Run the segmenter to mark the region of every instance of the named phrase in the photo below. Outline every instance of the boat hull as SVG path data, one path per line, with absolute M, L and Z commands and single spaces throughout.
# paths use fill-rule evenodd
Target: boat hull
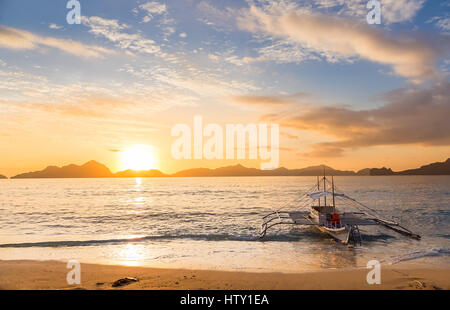
M 337 242 L 344 244 L 348 244 L 349 229 L 347 228 L 344 229 L 339 231 L 332 231 L 320 225 L 315 225 L 316 228 L 320 231 L 327 234 L 331 237 Z

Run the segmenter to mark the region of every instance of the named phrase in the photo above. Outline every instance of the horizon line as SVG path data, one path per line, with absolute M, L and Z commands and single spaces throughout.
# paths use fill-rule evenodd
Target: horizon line
M 345 172 L 350 172 L 357 173 L 364 170 L 369 169 L 385 169 L 390 170 L 395 173 L 414 169 L 418 169 L 424 166 L 435 163 L 444 163 L 450 159 L 449 157 L 447 160 L 425 164 L 415 168 L 410 168 L 398 171 L 393 171 L 392 168 L 387 167 L 375 168 L 376 167 L 369 168 L 365 168 L 357 170 L 349 169 L 350 170 L 344 169 L 345 170 L 336 169 L 330 166 L 323 164 L 308 166 L 300 168 L 287 168 L 283 166 L 278 167 L 273 169 L 263 169 L 245 166 L 240 163 L 232 165 L 220 166 L 213 168 L 197 167 L 184 169 L 177 171 L 173 173 L 166 173 L 161 170 L 157 169 L 139 170 L 130 169 L 122 170 L 116 172 L 112 172 L 110 168 L 106 165 L 96 160 L 89 160 L 82 164 L 70 163 L 62 166 L 50 165 L 41 170 L 31 171 L 26 172 L 17 174 L 13 176 L 8 177 L 0 173 L 0 176 L 4 176 L 8 179 L 12 179 L 20 175 L 39 172 L 43 171 L 51 167 L 55 167 L 61 169 L 65 167 L 73 165 L 79 167 L 84 166 L 89 163 L 94 162 L 107 168 L 114 177 L 121 178 L 114 175 L 125 172 L 132 172 L 139 173 L 155 171 L 162 173 L 164 176 L 160 177 L 170 177 L 174 176 L 178 173 L 191 170 L 198 169 L 216 170 L 222 168 L 226 168 L 240 166 L 247 169 L 252 169 L 260 171 L 272 171 L 280 169 L 285 169 L 289 171 L 296 170 L 319 167 L 323 167 L 328 168 L 334 171 Z M 130 178 L 128 177 L 122 177 L 125 178 Z

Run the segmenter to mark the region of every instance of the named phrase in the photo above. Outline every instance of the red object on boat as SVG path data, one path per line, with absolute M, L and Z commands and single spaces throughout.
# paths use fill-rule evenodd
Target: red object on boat
M 340 219 L 338 214 L 336 213 L 332 213 L 331 216 L 331 224 L 338 225 L 340 225 Z

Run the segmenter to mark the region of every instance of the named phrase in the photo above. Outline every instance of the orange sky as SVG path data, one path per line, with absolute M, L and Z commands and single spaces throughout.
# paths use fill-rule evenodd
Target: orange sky
M 295 168 L 325 164 L 337 169 L 356 170 L 369 167 L 389 167 L 396 171 L 411 168 L 450 158 L 450 113 L 449 52 L 443 44 L 448 36 L 443 9 L 437 1 L 415 3 L 403 0 L 384 2 L 381 25 L 368 24 L 366 20 L 366 1 L 352 1 L 352 5 L 341 1 L 315 2 L 305 1 L 239 1 L 212 3 L 199 0 L 181 1 L 125 1 L 115 5 L 99 5 L 89 2 L 83 3 L 81 24 L 66 24 L 66 6 L 17 0 L 7 2 L 0 26 L 0 173 L 9 176 L 42 169 L 49 165 L 82 164 L 92 159 L 105 164 L 114 172 L 124 168 L 121 160 L 122 152 L 134 144 L 153 146 L 155 167 L 166 173 L 197 167 L 219 167 L 239 163 L 251 167 L 260 167 L 259 160 L 175 160 L 171 154 L 171 145 L 177 138 L 171 136 L 171 128 L 177 124 L 192 126 L 194 115 L 201 115 L 205 124 L 251 124 L 266 123 L 279 125 L 280 166 Z

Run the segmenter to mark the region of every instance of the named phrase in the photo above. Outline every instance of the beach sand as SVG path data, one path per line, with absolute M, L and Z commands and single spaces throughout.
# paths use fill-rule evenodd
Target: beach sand
M 90 264 L 81 263 L 81 283 L 77 285 L 67 285 L 66 276 L 69 271 L 66 267 L 66 262 L 54 261 L 37 261 L 22 260 L 18 261 L 0 261 L 0 289 L 12 290 L 86 289 L 93 290 L 116 289 L 149 290 L 166 289 L 170 290 L 183 289 L 192 290 L 207 289 L 238 290 L 242 289 L 257 290 L 302 289 L 423 289 L 450 289 L 450 267 L 438 267 L 425 264 L 400 263 L 393 265 L 381 265 L 381 285 L 369 285 L 366 281 L 367 269 L 351 269 L 329 270 L 301 273 L 263 273 L 205 270 L 168 269 Z M 111 285 L 117 280 L 126 277 L 134 277 L 139 281 L 115 288 Z

